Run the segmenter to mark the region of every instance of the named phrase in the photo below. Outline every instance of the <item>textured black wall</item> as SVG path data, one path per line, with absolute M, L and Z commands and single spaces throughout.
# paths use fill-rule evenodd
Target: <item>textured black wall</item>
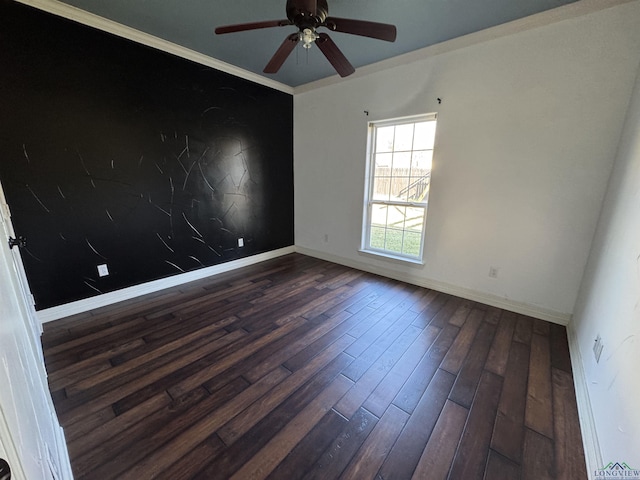
M 38 11 L 7 0 L 0 0 L 0 180 L 11 208 L 16 233 L 28 237 L 28 247 L 22 254 L 38 310 L 148 281 L 287 246 L 293 243 L 293 101 L 291 96 Z M 111 275 L 99 278 L 96 266 L 107 263 Z M 246 246 L 238 248 L 238 238 L 243 238 Z

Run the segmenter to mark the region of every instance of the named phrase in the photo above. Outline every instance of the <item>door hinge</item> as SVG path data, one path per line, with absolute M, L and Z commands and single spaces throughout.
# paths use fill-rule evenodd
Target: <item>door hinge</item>
M 27 241 L 25 237 L 20 236 L 16 238 L 10 237 L 9 236 L 8 243 L 8 244 L 11 250 L 12 249 L 16 246 L 20 248 L 25 248 L 27 245 Z

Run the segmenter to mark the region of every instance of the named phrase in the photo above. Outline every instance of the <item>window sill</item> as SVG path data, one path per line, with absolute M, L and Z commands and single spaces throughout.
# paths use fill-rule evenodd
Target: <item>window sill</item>
M 373 250 L 363 249 L 359 249 L 358 252 L 365 255 L 383 259 L 416 265 L 420 265 L 421 266 L 426 265 L 422 259 L 405 257 L 384 252 Z

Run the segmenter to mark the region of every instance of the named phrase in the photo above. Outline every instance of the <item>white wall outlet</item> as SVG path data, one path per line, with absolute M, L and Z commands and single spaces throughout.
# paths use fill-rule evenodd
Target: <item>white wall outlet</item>
M 488 276 L 491 278 L 498 278 L 498 268 L 491 266 L 489 269 L 489 271 Z
M 604 347 L 601 336 L 598 334 L 594 342 L 593 349 L 596 362 L 597 363 L 599 363 L 600 357 Z
M 238 247 L 244 247 L 244 239 L 242 238 L 238 238 Z
M 108 276 L 109 274 L 108 268 L 106 264 L 102 264 L 97 266 L 97 269 L 99 277 L 101 277 Z
M 324 243 L 328 243 L 329 241 L 329 235 L 325 233 L 324 236 Z

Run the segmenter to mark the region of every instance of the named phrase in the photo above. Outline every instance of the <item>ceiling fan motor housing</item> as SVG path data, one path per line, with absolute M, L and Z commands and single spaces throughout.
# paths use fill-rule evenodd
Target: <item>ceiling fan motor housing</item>
M 328 15 L 328 6 L 326 0 L 317 0 L 316 5 L 316 11 L 314 12 L 301 9 L 300 4 L 305 2 L 303 2 L 292 0 L 288 0 L 286 10 L 288 19 L 302 31 L 307 28 L 314 30 L 325 22 Z M 306 2 L 307 3 L 315 3 L 313 2 Z

